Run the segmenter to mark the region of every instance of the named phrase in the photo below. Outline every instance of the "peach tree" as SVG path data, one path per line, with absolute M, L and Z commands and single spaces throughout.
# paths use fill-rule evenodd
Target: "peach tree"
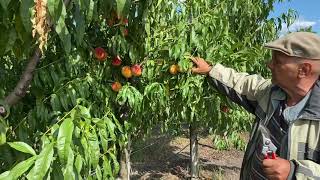
M 275 0 L 262 1 L 237 0 L 233 1 L 219 0 L 212 2 L 208 0 L 185 1 L 179 0 L 166 1 L 124 0 L 1 0 L 0 5 L 0 28 L 3 33 L 0 37 L 0 82 L 0 179 L 112 179 L 118 176 L 123 151 L 129 156 L 130 140 L 148 134 L 152 127 L 160 124 L 163 129 L 175 132 L 180 130 L 182 124 L 189 124 L 192 130 L 208 127 L 216 134 L 228 134 L 248 128 L 250 122 L 245 113 L 211 88 L 205 77 L 191 74 L 189 56 L 201 56 L 213 63 L 220 62 L 242 71 L 267 73 L 262 63 L 269 55 L 260 46 L 275 37 L 281 22 L 291 22 L 293 16 L 290 12 L 277 19 L 267 19 Z

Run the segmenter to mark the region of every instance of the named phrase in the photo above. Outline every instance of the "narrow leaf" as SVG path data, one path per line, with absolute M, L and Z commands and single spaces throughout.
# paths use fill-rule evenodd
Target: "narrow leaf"
M 34 1 L 32 0 L 21 0 L 23 1 L 19 1 L 21 2 L 20 9 L 20 13 L 22 22 L 24 27 L 26 31 L 27 32 L 31 32 L 32 28 L 32 24 L 31 20 L 32 10 L 34 5 Z
M 33 148 L 27 144 L 23 142 L 8 142 L 9 145 L 13 148 L 19 151 L 30 154 L 35 155 L 36 155 L 36 154 Z
M 11 0 L 1 0 L 0 2 L 4 10 L 7 10 L 7 7 Z
M 80 175 L 82 167 L 83 163 L 83 161 L 81 155 L 77 155 L 75 162 L 75 167 L 79 177 L 80 176 L 81 176 L 81 173 Z
M 27 179 L 32 180 L 41 180 L 46 174 L 50 166 L 53 159 L 53 152 L 54 154 L 53 148 L 54 144 L 52 143 L 47 145 L 46 145 L 39 155 L 38 156 L 34 166 L 30 171 L 27 176 Z
M 2 120 L 0 116 L 0 145 L 4 144 L 5 142 L 6 144 L 6 138 L 7 126 L 4 121 L 3 118 Z
M 98 180 L 101 180 L 102 178 L 102 174 L 100 166 L 98 165 L 96 169 L 96 176 Z
M 59 129 L 59 131 L 57 141 L 57 146 L 59 158 L 60 159 L 62 163 L 66 163 L 68 159 L 69 152 L 67 151 L 71 150 L 69 148 L 72 140 L 72 136 L 74 127 L 74 125 L 71 118 L 68 118 L 64 120 Z
M 112 119 L 106 118 L 105 119 L 108 129 L 108 131 L 112 139 L 112 140 L 116 141 L 116 136 L 114 132 L 116 126 L 115 125 L 111 120 Z
M 0 180 L 11 180 L 12 178 L 12 176 L 10 176 L 10 171 L 6 171 L 1 174 L 0 175 Z
M 90 23 L 92 20 L 94 8 L 94 3 L 96 3 L 92 0 L 89 0 L 90 4 L 89 2 L 89 8 L 87 14 L 87 20 L 88 22 L 86 23 Z
M 58 34 L 65 51 L 68 54 L 70 52 L 71 48 L 71 36 L 69 32 L 65 23 L 66 15 L 67 15 L 66 10 L 66 8 L 63 2 L 62 4 L 62 10 L 61 15 L 60 15 L 55 29 L 57 33 Z
M 14 167 L 10 172 L 10 177 L 11 175 L 13 179 L 18 179 L 18 177 L 19 177 L 28 170 L 35 161 L 37 157 L 38 156 L 34 156 L 30 158 L 21 162 Z
M 88 134 L 88 139 L 89 147 L 91 162 L 93 168 L 96 168 L 97 164 L 98 166 L 100 151 L 98 138 L 95 131 L 92 131 L 94 132 Z
M 69 149 L 68 151 L 69 153 L 67 162 L 66 167 L 63 174 L 64 175 L 64 179 L 67 180 L 75 179 L 75 174 L 73 170 L 74 158 L 74 154 L 70 146 L 68 147 Z
M 83 39 L 85 31 L 85 18 L 83 14 L 80 10 L 80 9 L 79 5 L 76 5 L 75 10 L 75 17 L 76 33 L 76 41 L 78 46 L 82 44 Z
M 117 14 L 118 16 L 122 16 L 126 14 L 127 8 L 126 8 L 128 5 L 129 1 L 125 0 L 116 0 L 117 8 Z

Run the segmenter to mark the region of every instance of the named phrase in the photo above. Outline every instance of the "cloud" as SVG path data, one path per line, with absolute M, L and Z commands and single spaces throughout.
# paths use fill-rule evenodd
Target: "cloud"
M 287 26 L 286 24 L 282 24 L 282 29 L 280 33 L 281 34 L 285 34 L 289 31 L 296 31 L 303 28 L 307 28 L 313 26 L 317 25 L 315 24 L 320 24 L 320 20 L 316 21 L 310 21 L 301 19 L 297 19 L 293 24 L 288 27 Z

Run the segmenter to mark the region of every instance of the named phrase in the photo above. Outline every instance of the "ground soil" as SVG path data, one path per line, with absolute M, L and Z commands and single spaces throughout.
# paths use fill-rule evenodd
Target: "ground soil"
M 189 163 L 190 159 L 189 150 L 190 152 L 189 140 L 187 136 L 173 137 L 166 135 L 159 135 L 144 140 L 133 145 L 131 158 L 132 164 L 132 170 L 131 179 L 140 179 L 144 180 L 149 179 L 160 179 L 167 180 L 190 179 L 189 170 Z M 209 135 L 205 137 L 199 137 L 200 178 L 198 179 L 208 179 L 235 180 L 239 179 L 240 169 L 244 152 L 235 149 L 224 151 L 219 151 L 214 148 L 212 143 L 212 139 Z

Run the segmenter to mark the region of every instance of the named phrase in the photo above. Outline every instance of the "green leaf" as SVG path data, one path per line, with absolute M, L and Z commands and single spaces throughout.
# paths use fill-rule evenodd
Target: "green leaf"
M 83 106 L 79 106 L 80 112 L 82 116 L 87 118 L 91 118 L 90 112 L 89 109 Z
M 83 161 L 81 155 L 77 155 L 75 162 L 75 167 L 79 177 L 81 176 L 81 171 L 83 163 Z
M 71 48 L 71 35 L 70 35 L 66 25 L 65 22 L 66 17 L 67 13 L 66 12 L 66 8 L 63 2 L 62 4 L 62 8 L 61 15 L 60 15 L 56 26 L 55 29 L 57 33 L 58 34 L 62 44 L 67 55 L 70 52 Z
M 9 180 L 13 179 L 11 175 L 10 177 L 10 171 L 6 171 L 1 174 L 0 175 L 0 180 Z
M 89 152 L 90 153 L 91 163 L 93 168 L 96 168 L 97 164 L 98 165 L 100 153 L 99 143 L 98 138 L 95 131 L 90 132 L 92 133 L 88 133 Z
M 119 16 L 123 16 L 127 14 L 128 9 L 130 1 L 126 0 L 116 0 L 117 10 L 117 15 Z
M 82 136 L 80 140 L 84 153 L 85 157 L 84 155 L 84 161 L 87 162 L 90 157 L 90 155 L 88 141 L 85 136 Z
M 109 160 L 106 156 L 103 156 L 103 178 L 106 179 L 111 176 L 112 176 L 112 171 L 111 167 L 112 167 Z
M 75 179 L 75 175 L 73 170 L 74 158 L 74 154 L 70 146 L 67 148 L 69 148 L 68 153 L 69 151 L 68 158 L 65 170 L 63 174 L 65 180 L 68 180 Z
M 36 155 L 36 154 L 33 148 L 27 144 L 23 142 L 8 142 L 9 145 L 13 148 L 19 151 L 30 154 L 35 155 Z
M 32 180 L 42 180 L 47 173 L 53 159 L 53 152 L 54 154 L 53 148 L 54 144 L 53 143 L 49 143 L 51 144 L 46 145 L 39 155 L 37 157 L 37 161 L 36 159 L 35 165 L 30 171 L 27 176 L 27 179 Z
M 4 144 L 5 142 L 6 144 L 6 133 L 8 128 L 3 119 L 0 117 L 0 145 Z
M 64 93 L 59 95 L 59 99 L 63 108 L 67 111 L 68 111 L 68 105 L 67 98 L 68 100 L 67 95 L 67 93 Z
M 75 89 L 74 90 L 72 86 L 70 87 L 69 87 L 68 91 L 67 91 L 71 100 L 73 106 L 76 106 L 77 104 L 77 97 Z
M 10 172 L 10 177 L 11 175 L 13 179 L 18 179 L 18 177 L 19 177 L 29 169 L 33 164 L 37 157 L 38 156 L 34 156 L 17 164 Z
M 60 0 L 47 0 L 47 5 L 50 16 L 51 16 L 51 20 L 55 23 L 56 23 L 63 12 L 64 1 Z
M 64 120 L 59 129 L 58 137 L 57 138 L 57 146 L 59 158 L 60 159 L 62 163 L 67 163 L 70 147 L 72 139 L 73 129 L 74 129 L 74 125 L 71 118 L 68 118 Z
M 7 10 L 7 7 L 11 0 L 1 0 L 0 2 L 2 6 L 5 11 Z
M 116 141 L 117 138 L 114 131 L 115 131 L 115 126 L 116 128 L 115 124 L 110 120 L 112 119 L 106 118 L 105 117 L 105 121 L 107 125 L 108 129 L 108 131 L 113 141 Z
M 99 135 L 102 148 L 104 153 L 106 153 L 108 150 L 108 142 L 106 129 L 99 129 Z
M 0 55 L 3 55 L 5 52 L 7 44 L 6 43 L 8 42 L 9 38 L 9 36 L 0 36 Z M 9 34 L 7 27 L 3 26 L 5 25 L 0 24 L 0 32 L 3 34 Z
M 80 46 L 82 43 L 85 31 L 85 18 L 80 9 L 79 5 L 76 5 L 75 10 L 75 20 L 76 32 L 75 37 L 76 35 L 76 41 L 78 46 Z
M 59 111 L 61 107 L 60 104 L 61 104 L 59 99 L 57 95 L 56 94 L 52 94 L 50 100 L 51 105 L 53 110 L 55 111 Z
M 9 37 L 6 48 L 6 52 L 11 51 L 14 45 L 17 38 L 17 34 L 15 30 L 13 29 L 12 29 L 9 34 Z
M 151 32 L 150 24 L 151 23 L 147 22 L 145 24 L 145 29 L 147 36 L 150 36 Z
M 98 180 L 101 180 L 102 178 L 102 174 L 100 166 L 98 165 L 96 169 L 96 176 Z
M 114 171 L 113 175 L 115 175 L 119 172 L 120 168 L 120 165 L 118 161 L 116 156 L 114 155 L 116 154 L 110 153 L 109 154 L 112 159 L 113 163 Z
M 163 0 L 158 0 L 156 7 L 157 8 L 158 8 L 162 1 Z
M 20 13 L 23 25 L 26 31 L 26 32 L 30 33 L 32 30 L 32 26 L 31 17 L 34 4 L 34 0 L 21 0 L 20 3 L 21 1 L 20 9 Z
M 55 85 L 58 85 L 59 81 L 59 77 L 54 68 L 51 68 L 49 72 L 50 72 L 51 77 Z
M 91 23 L 93 15 L 94 9 L 94 4 L 95 4 L 94 0 L 89 0 L 89 9 L 88 10 L 86 20 L 87 18 L 87 23 Z

